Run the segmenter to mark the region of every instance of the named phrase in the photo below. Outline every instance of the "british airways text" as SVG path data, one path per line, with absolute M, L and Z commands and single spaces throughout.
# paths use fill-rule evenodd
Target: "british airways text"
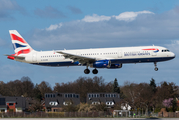
M 150 52 L 146 51 L 144 52 L 124 52 L 124 56 L 139 56 L 150 55 Z

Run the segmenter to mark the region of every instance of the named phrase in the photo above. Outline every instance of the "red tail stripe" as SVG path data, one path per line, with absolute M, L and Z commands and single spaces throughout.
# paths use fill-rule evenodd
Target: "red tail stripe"
M 12 34 L 11 33 L 11 38 L 12 40 L 16 40 L 22 42 L 22 43 L 26 43 L 26 42 L 23 38 L 16 36 L 18 35 Z
M 15 55 L 17 56 L 21 54 L 26 54 L 30 53 L 31 49 L 25 49 L 18 51 Z

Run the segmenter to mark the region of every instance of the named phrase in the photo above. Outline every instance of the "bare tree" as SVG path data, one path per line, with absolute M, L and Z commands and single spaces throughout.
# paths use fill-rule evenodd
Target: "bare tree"
M 42 97 L 44 97 L 45 93 L 51 93 L 52 91 L 50 84 L 48 82 L 42 81 L 38 86 L 39 89 L 41 93 Z
M 22 86 L 21 84 L 22 90 L 22 92 L 24 97 L 33 97 L 33 93 L 34 85 L 29 77 L 22 77 L 21 80 Z

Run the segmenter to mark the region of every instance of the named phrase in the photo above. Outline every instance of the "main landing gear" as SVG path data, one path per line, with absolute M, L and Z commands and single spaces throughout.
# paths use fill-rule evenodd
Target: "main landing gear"
M 87 67 L 84 71 L 85 74 L 89 74 L 90 72 L 89 68 L 88 70 L 88 65 Z M 99 71 L 95 68 L 92 72 L 94 73 L 92 74 L 97 74 L 98 72 Z
M 157 71 L 158 71 L 157 64 L 158 63 L 154 62 L 154 66 L 155 66 L 154 70 Z
M 92 74 L 97 74 L 98 72 L 99 71 L 95 68 L 92 72 L 94 73 Z
M 90 70 L 88 68 L 84 70 L 85 75 L 86 74 L 89 74 L 90 72 Z

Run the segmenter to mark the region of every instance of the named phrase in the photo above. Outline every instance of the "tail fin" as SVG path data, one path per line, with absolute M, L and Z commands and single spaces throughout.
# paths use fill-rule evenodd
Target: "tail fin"
M 14 48 L 15 56 L 17 56 L 21 54 L 27 54 L 31 52 L 32 51 L 34 50 L 31 48 L 31 47 L 24 39 L 16 30 L 9 30 L 10 35 L 12 42 Z

